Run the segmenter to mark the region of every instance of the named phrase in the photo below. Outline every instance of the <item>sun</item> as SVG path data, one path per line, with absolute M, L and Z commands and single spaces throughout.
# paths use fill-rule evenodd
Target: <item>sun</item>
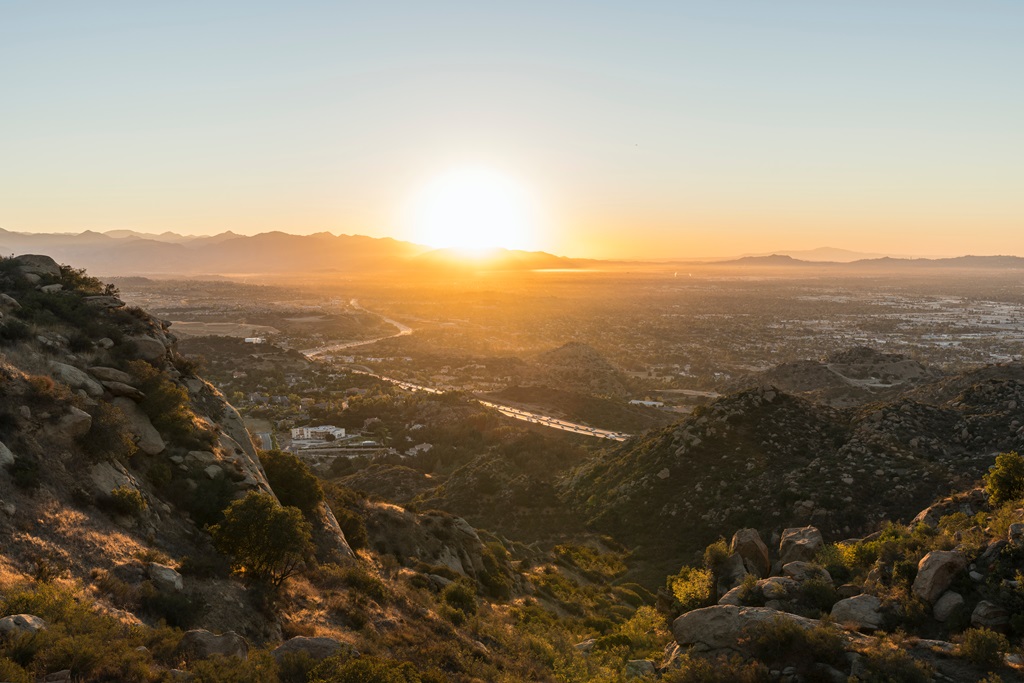
M 541 230 L 538 208 L 524 187 L 511 178 L 490 168 L 473 166 L 451 169 L 426 182 L 414 195 L 407 208 L 406 223 L 414 241 L 437 248 L 450 248 L 470 253 L 478 253 L 498 248 L 536 250 Z

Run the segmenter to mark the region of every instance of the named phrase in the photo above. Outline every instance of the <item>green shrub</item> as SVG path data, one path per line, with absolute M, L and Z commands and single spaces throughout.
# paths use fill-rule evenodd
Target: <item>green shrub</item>
M 16 456 L 13 462 L 7 465 L 6 469 L 16 486 L 21 489 L 31 491 L 37 489 L 40 485 L 42 481 L 42 470 L 38 458 L 33 455 L 29 455 L 22 453 Z
M 127 486 L 119 486 L 111 491 L 108 495 L 97 501 L 102 507 L 116 514 L 138 518 L 146 511 L 147 505 L 143 496 L 138 490 Z
M 477 607 L 476 591 L 469 581 L 464 579 L 461 579 L 446 586 L 441 593 L 441 598 L 446 604 L 468 616 L 476 613 Z
M 675 575 L 667 578 L 667 587 L 675 599 L 679 610 L 688 611 L 709 605 L 714 594 L 714 588 L 711 571 L 707 569 L 701 569 L 685 566 Z
M 276 662 L 270 654 L 266 652 L 251 653 L 246 661 L 242 661 L 235 657 L 229 658 L 217 656 L 190 664 L 189 671 L 193 676 L 191 680 L 195 683 L 278 683 L 277 668 Z
M 817 662 L 822 662 L 838 668 L 845 666 L 845 652 L 842 639 L 837 630 L 825 624 L 806 629 L 792 620 L 784 617 L 777 617 L 771 621 L 755 625 L 748 635 L 752 649 L 759 659 L 773 666 L 795 666 L 798 670 L 802 670 Z
M 800 584 L 800 600 L 805 604 L 813 608 L 822 612 L 829 612 L 837 600 L 838 596 L 832 582 L 823 578 L 817 577 L 808 579 Z
M 961 655 L 970 661 L 982 667 L 993 668 L 1001 664 L 1003 659 L 1003 655 L 1010 650 L 1010 645 L 1006 637 L 1001 634 L 986 628 L 972 628 L 963 632 L 958 638 L 959 650 Z
M 888 649 L 869 651 L 864 660 L 865 672 L 857 678 L 860 683 L 929 683 L 932 679 L 932 670 L 926 663 L 916 660 L 903 649 Z
M 668 671 L 661 678 L 662 683 L 767 683 L 772 680 L 768 668 L 758 662 L 746 662 L 737 655 L 727 658 L 723 656 L 713 659 L 686 654 L 678 659 L 678 669 Z
M 306 464 L 294 454 L 278 450 L 260 451 L 260 460 L 272 489 L 282 505 L 297 507 L 309 517 L 325 497 L 319 481 Z
M 313 669 L 309 678 L 309 683 L 423 683 L 421 676 L 414 666 L 410 663 L 368 656 L 362 656 L 355 659 L 346 659 L 342 657 L 335 657 L 326 660 Z
M 209 529 L 215 545 L 221 552 L 233 557 L 233 569 L 244 572 L 248 578 L 268 583 L 276 589 L 289 577 L 298 572 L 312 551 L 311 527 L 297 508 L 281 506 L 271 494 L 252 491 L 244 499 L 233 502 L 224 512 L 224 520 Z
M 122 411 L 105 401 L 98 401 L 89 411 L 92 421 L 89 431 L 78 439 L 80 445 L 93 462 L 118 460 L 123 462 L 136 453 L 137 447 L 126 418 Z
M 1024 457 L 1015 452 L 1010 452 L 997 455 L 995 464 L 984 477 L 985 488 L 989 496 L 990 503 L 994 508 L 1024 496 Z
M 365 523 L 360 515 L 345 508 L 332 509 L 348 543 L 353 550 L 359 550 L 368 546 L 369 539 Z

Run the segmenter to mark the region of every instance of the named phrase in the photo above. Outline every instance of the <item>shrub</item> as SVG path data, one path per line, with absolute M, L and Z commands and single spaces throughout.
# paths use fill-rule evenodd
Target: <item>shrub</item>
M 714 594 L 714 586 L 712 580 L 712 572 L 708 569 L 701 569 L 685 566 L 675 575 L 667 578 L 667 588 L 674 597 L 679 609 L 683 611 L 689 611 L 709 604 Z
M 1024 496 L 1024 457 L 1015 452 L 998 454 L 995 464 L 984 477 L 985 488 L 989 495 L 990 503 L 994 508 Z
M 477 609 L 476 590 L 467 580 L 461 579 L 452 583 L 445 587 L 441 594 L 441 598 L 446 604 L 468 616 L 476 613 Z
M 308 466 L 294 454 L 277 450 L 261 451 L 260 460 L 272 489 L 282 505 L 297 507 L 309 517 L 325 497 L 318 479 L 313 475 Z
M 806 580 L 800 584 L 800 598 L 807 605 L 823 612 L 831 610 L 838 597 L 832 582 L 826 579 L 817 577 Z
M 127 486 L 119 486 L 111 491 L 101 502 L 103 507 L 116 514 L 138 518 L 146 511 L 147 505 L 143 496 L 138 490 Z
M 816 662 L 822 662 L 835 667 L 845 666 L 845 653 L 841 636 L 833 627 L 823 624 L 807 629 L 787 618 L 778 617 L 769 622 L 755 625 L 749 634 L 750 643 L 756 656 L 770 665 L 795 666 L 800 670 L 808 667 Z
M 80 445 L 93 462 L 120 460 L 125 461 L 137 452 L 137 448 L 126 417 L 122 411 L 105 401 L 98 401 L 89 411 L 92 421 L 89 431 L 78 439 Z
M 332 509 L 346 539 L 352 549 L 357 550 L 368 547 L 369 539 L 365 524 L 361 516 L 356 513 L 345 508 Z
M 932 680 L 931 669 L 927 664 L 916 660 L 902 649 L 890 649 L 869 651 L 864 660 L 864 673 L 857 678 L 862 683 L 928 683 Z
M 312 550 L 311 527 L 297 508 L 281 506 L 271 494 L 253 491 L 243 499 L 233 502 L 224 512 L 224 520 L 210 529 L 216 548 L 233 558 L 233 568 L 258 581 L 265 581 L 276 589 L 289 577 L 297 573 Z
M 309 683 L 423 683 L 421 676 L 410 662 L 402 662 L 369 656 L 362 656 L 355 659 L 346 660 L 341 657 L 329 658 L 314 668 L 309 677 Z
M 740 657 L 735 655 L 730 658 L 722 657 L 711 659 L 685 654 L 678 659 L 678 669 L 667 672 L 661 677 L 662 683 L 768 683 L 771 679 L 769 670 L 763 664 L 756 662 L 747 663 Z
M 1007 638 L 1001 634 L 986 628 L 970 628 L 958 637 L 960 654 L 970 661 L 983 667 L 994 668 L 1002 663 L 1003 655 L 1011 649 Z
M 33 455 L 18 454 L 13 461 L 6 468 L 16 486 L 25 490 L 35 490 L 41 484 L 42 478 L 42 472 L 38 458 Z

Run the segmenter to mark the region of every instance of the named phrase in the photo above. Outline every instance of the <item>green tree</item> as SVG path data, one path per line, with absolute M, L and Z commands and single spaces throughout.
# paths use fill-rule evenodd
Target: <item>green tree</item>
M 276 589 L 288 578 L 299 571 L 312 551 L 311 526 L 298 508 L 282 506 L 271 494 L 252 491 L 244 498 L 230 504 L 224 512 L 224 520 L 209 529 L 218 550 L 232 558 L 232 567 L 257 581 L 265 581 Z
M 998 454 L 994 467 L 984 477 L 985 486 L 992 506 L 996 507 L 1024 496 L 1024 458 L 1015 452 Z
M 275 449 L 261 452 L 260 459 L 271 487 L 282 505 L 297 507 L 309 517 L 325 497 L 319 481 L 306 464 L 293 454 Z

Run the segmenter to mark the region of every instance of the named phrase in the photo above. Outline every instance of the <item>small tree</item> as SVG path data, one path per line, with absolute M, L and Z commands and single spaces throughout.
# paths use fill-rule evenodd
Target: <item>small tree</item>
M 311 515 L 325 496 L 319 481 L 306 464 L 293 454 L 276 450 L 261 451 L 260 458 L 271 487 L 275 494 L 283 505 L 297 507 L 307 515 Z
M 1024 496 L 1024 458 L 1015 452 L 998 454 L 995 464 L 989 473 L 984 476 L 985 487 L 989 495 L 990 504 L 995 507 Z
M 224 512 L 224 520 L 210 529 L 216 548 L 233 558 L 232 567 L 257 581 L 265 581 L 276 588 L 301 569 L 306 558 L 312 551 L 311 526 L 298 508 L 281 506 L 271 494 L 252 491 L 243 499 L 233 502 Z

